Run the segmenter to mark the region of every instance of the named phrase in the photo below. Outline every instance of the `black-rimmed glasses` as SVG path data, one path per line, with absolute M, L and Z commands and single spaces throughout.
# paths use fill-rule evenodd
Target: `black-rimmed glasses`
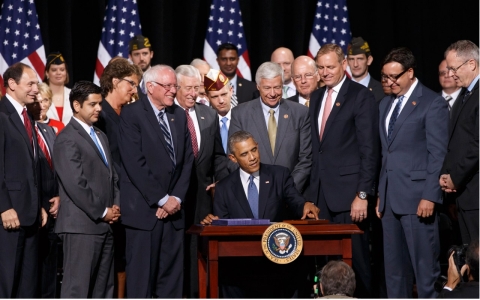
M 127 82 L 131 85 L 132 88 L 137 88 L 138 86 L 134 81 L 124 78 L 119 79 L 122 80 L 123 80 Z
M 178 90 L 180 86 L 179 86 L 175 84 L 163 84 L 155 81 L 151 81 L 151 82 L 161 86 L 168 91 L 172 89 L 172 88 L 176 88 L 174 89 Z
M 381 76 L 381 80 L 384 81 L 390 80 L 394 83 L 396 83 L 397 80 L 409 70 L 409 69 L 404 70 L 404 71 L 397 75 L 387 75 L 382 73 Z

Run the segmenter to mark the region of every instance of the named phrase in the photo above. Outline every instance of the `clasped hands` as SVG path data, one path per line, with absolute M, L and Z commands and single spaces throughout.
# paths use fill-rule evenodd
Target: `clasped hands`
M 169 196 L 168 200 L 167 201 L 162 207 L 158 207 L 156 213 L 157 218 L 159 219 L 163 219 L 169 216 L 169 215 L 173 215 L 179 211 L 180 211 L 181 207 L 181 206 L 178 200 L 173 196 Z
M 457 191 L 455 186 L 451 178 L 450 174 L 443 174 L 440 176 L 439 183 L 440 184 L 442 191 L 443 191 L 447 193 L 452 193 Z
M 119 217 L 121 216 L 120 211 L 120 207 L 116 205 L 114 205 L 110 208 L 107 208 L 107 213 L 104 217 L 103 220 L 108 223 L 111 224 L 112 224 L 118 221 Z

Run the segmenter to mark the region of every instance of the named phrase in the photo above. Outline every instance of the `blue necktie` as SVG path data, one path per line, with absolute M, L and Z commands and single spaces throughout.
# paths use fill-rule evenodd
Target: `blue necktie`
M 467 97 L 470 96 L 471 92 L 472 91 L 468 91 L 468 89 L 467 89 L 464 96 L 462 100 L 462 103 L 464 103 Z
M 176 165 L 175 161 L 175 157 L 173 145 L 173 142 L 171 138 L 171 135 L 165 122 L 163 116 L 164 118 L 164 112 L 163 110 L 159 112 L 158 117 L 158 121 L 159 123 L 167 145 L 168 153 L 169 151 L 169 156 L 172 162 L 173 169 L 175 169 L 175 165 Z
M 248 201 L 253 214 L 255 219 L 258 219 L 258 206 L 259 196 L 258 191 L 254 181 L 254 176 L 250 175 L 249 179 L 248 192 Z
M 404 98 L 404 96 L 403 95 L 398 98 L 398 101 L 391 115 L 388 127 L 388 142 L 392 141 L 391 140 L 391 136 L 394 128 L 394 126 L 399 114 L 402 102 Z
M 100 146 L 98 141 L 93 127 L 91 127 L 90 130 L 90 135 L 92 139 L 97 147 L 106 166 L 108 167 L 108 163 L 106 159 L 105 155 Z
M 222 141 L 222 145 L 225 152 L 227 155 L 227 147 L 228 133 L 228 129 L 226 125 L 228 118 L 227 117 L 223 117 L 221 120 L 222 126 L 221 124 L 220 132 Z

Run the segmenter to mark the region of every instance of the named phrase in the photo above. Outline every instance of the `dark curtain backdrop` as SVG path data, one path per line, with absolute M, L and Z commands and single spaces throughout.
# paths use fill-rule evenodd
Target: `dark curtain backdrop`
M 479 2 L 475 0 L 405 0 L 401 1 L 385 0 L 347 0 L 352 36 L 362 36 L 370 45 L 374 60 L 369 72 L 378 80 L 382 58 L 393 48 L 400 46 L 410 47 L 417 59 L 417 76 L 425 84 L 435 90 L 440 90 L 437 74 L 438 65 L 443 58 L 443 53 L 447 46 L 456 40 L 469 39 L 479 45 Z M 107 0 L 35 0 L 45 47 L 47 55 L 50 51 L 62 51 L 68 64 L 71 80 L 69 87 L 77 80 L 93 80 L 93 75 L 105 8 Z M 163 63 L 175 67 L 181 64 L 188 64 L 195 57 L 203 58 L 203 48 L 211 0 L 137 0 L 143 34 L 150 38 L 154 52 L 153 64 Z M 306 54 L 315 11 L 316 0 L 240 0 L 253 78 L 258 65 L 269 60 L 272 51 L 279 46 L 289 47 L 296 56 Z

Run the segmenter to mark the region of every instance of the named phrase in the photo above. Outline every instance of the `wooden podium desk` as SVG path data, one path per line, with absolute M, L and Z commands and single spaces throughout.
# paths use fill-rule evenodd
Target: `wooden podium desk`
M 210 298 L 218 298 L 218 263 L 219 257 L 253 257 L 264 256 L 261 244 L 261 237 L 269 225 L 249 226 L 232 226 L 192 225 L 186 233 L 199 236 L 198 259 L 199 295 L 200 298 L 206 298 L 208 289 Z M 329 224 L 307 225 L 294 225 L 301 233 L 303 240 L 303 246 L 302 255 L 312 256 L 317 255 L 341 255 L 344 261 L 351 266 L 352 262 L 352 252 L 351 235 L 364 233 L 354 224 Z

